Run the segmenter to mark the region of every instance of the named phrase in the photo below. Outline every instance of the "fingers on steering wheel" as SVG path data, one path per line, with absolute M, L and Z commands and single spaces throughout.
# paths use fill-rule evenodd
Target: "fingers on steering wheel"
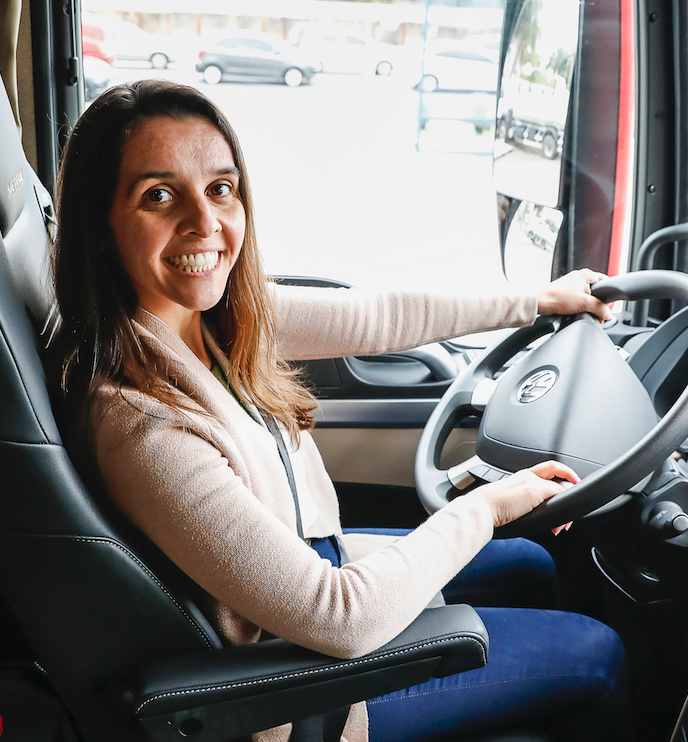
M 601 280 L 608 278 L 608 276 L 602 272 L 594 271 L 588 268 L 582 268 L 581 271 L 585 277 L 589 284 L 593 284 Z
M 561 532 L 570 530 L 570 529 L 573 524 L 573 522 L 569 522 L 565 524 L 564 525 L 558 526 L 552 529 L 551 530 L 554 536 L 558 536 Z
M 549 460 L 535 465 L 530 469 L 537 475 L 544 479 L 552 479 L 557 478 L 563 480 L 570 486 L 579 482 L 580 478 L 573 469 L 562 463 L 554 460 Z

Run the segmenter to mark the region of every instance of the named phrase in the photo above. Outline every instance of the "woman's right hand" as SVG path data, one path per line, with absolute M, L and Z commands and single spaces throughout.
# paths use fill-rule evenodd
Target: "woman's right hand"
M 577 483 L 580 479 L 572 469 L 562 463 L 554 461 L 546 461 L 530 468 L 519 471 L 512 475 L 496 482 L 484 485 L 471 492 L 470 496 L 478 496 L 487 503 L 492 513 L 495 528 L 506 524 L 528 513 L 544 501 Z M 564 480 L 564 482 L 553 481 L 554 477 Z

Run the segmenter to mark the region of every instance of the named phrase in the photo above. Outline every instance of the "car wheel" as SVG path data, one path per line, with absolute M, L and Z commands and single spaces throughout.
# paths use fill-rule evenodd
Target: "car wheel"
M 210 65 L 203 70 L 203 78 L 205 82 L 212 85 L 217 84 L 221 81 L 222 77 L 222 71 L 218 66 L 214 65 Z
M 151 56 L 150 61 L 151 65 L 153 69 L 165 69 L 167 66 L 169 61 L 167 56 L 161 52 L 156 52 Z
M 385 60 L 378 63 L 375 73 L 380 76 L 388 76 L 392 74 L 393 68 L 392 64 L 388 61 Z
M 506 142 L 510 141 L 509 134 L 509 125 L 505 119 L 501 119 L 498 127 L 497 138 L 502 140 Z
M 439 86 L 438 79 L 433 75 L 424 75 L 421 81 L 420 86 L 423 92 L 429 93 L 437 90 Z
M 287 86 L 292 87 L 297 87 L 301 85 L 304 80 L 304 76 L 302 72 L 297 68 L 291 68 L 286 70 L 284 74 L 284 81 Z
M 542 143 L 542 151 L 544 156 L 548 159 L 554 159 L 557 154 L 557 145 L 556 141 L 554 137 L 551 133 L 547 133 L 544 137 Z

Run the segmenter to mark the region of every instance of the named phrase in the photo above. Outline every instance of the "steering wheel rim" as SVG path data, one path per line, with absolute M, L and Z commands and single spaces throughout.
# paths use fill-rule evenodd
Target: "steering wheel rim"
M 688 386 L 673 405 L 649 432 L 623 454 L 570 488 L 543 503 L 525 516 L 496 530 L 498 536 L 526 535 L 581 518 L 626 492 L 657 468 L 688 436 Z M 446 392 L 431 415 L 421 437 L 416 454 L 416 486 L 422 504 L 429 513 L 434 512 L 448 503 L 452 489 L 447 470 L 439 469 L 440 442 L 459 417 L 481 412 L 473 403 L 473 396 L 479 383 L 492 375 L 517 351 L 552 329 L 552 318 L 539 318 L 533 326 L 517 330 L 505 339 L 488 349 L 464 370 Z M 593 286 L 593 294 L 605 302 L 646 298 L 675 298 L 688 300 L 688 275 L 670 271 L 643 271 L 600 281 Z

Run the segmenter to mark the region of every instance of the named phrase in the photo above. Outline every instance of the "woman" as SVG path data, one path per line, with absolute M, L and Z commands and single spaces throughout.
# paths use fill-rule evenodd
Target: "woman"
M 604 318 L 610 309 L 590 296 L 589 285 L 602 276 L 585 271 L 569 275 L 537 296 L 460 297 L 280 287 L 265 279 L 256 245 L 246 166 L 236 136 L 220 111 L 196 90 L 159 81 L 145 81 L 109 90 L 86 111 L 72 133 L 63 158 L 58 199 L 60 229 L 54 257 L 55 284 L 63 322 L 53 349 L 64 419 L 77 421 L 72 432 L 89 431 L 75 447 L 94 456 L 107 490 L 125 514 L 208 593 L 218 630 L 232 643 L 254 642 L 263 630 L 330 655 L 355 658 L 384 644 L 404 629 L 489 541 L 495 527 L 519 517 L 564 488 L 554 477 L 577 482 L 574 471 L 549 461 L 456 500 L 409 534 L 395 540 L 374 535 L 342 536 L 335 492 L 309 433 L 315 402 L 282 360 L 377 353 L 405 348 L 475 330 L 533 322 L 536 313 L 592 311 Z M 485 669 L 370 703 L 370 739 L 423 739 L 558 714 L 574 736 L 583 728 L 589 739 L 622 739 L 615 724 L 624 651 L 612 631 L 588 618 L 548 611 L 485 609 L 481 612 L 491 634 L 491 663 Z M 552 568 L 535 546 L 517 539 L 498 560 L 505 567 L 517 551 L 522 581 Z M 350 741 L 366 739 L 366 710 L 360 703 L 351 713 L 343 737 Z M 486 559 L 478 557 L 470 567 L 480 573 Z M 449 592 L 465 590 L 460 574 Z M 279 728 L 277 738 L 286 739 L 288 728 Z

